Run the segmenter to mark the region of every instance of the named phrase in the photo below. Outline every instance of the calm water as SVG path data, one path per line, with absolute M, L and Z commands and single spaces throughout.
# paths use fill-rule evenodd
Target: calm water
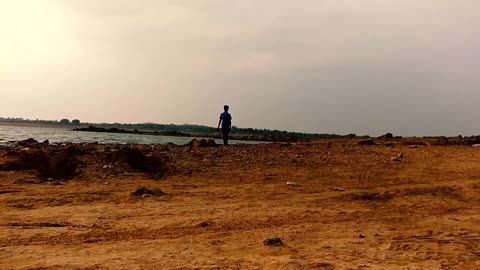
M 192 140 L 192 137 L 180 137 L 164 136 L 150 135 L 128 134 L 102 133 L 73 131 L 70 129 L 54 128 L 32 127 L 6 126 L 0 126 L 0 144 L 8 143 L 10 141 L 15 141 L 24 140 L 29 138 L 33 138 L 39 141 L 49 140 L 52 143 L 63 143 L 67 142 L 76 143 L 89 143 L 93 142 L 115 144 L 165 144 L 170 142 L 177 144 L 185 144 Z M 231 140 L 232 144 L 250 144 L 263 143 L 261 142 L 249 141 Z M 222 140 L 215 140 L 218 144 L 223 143 Z

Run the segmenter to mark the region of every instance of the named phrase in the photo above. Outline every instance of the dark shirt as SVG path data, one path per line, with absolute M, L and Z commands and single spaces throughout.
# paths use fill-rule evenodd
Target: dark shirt
M 222 120 L 222 128 L 230 128 L 231 124 L 232 117 L 231 116 L 228 112 L 224 112 L 220 115 L 220 119 Z

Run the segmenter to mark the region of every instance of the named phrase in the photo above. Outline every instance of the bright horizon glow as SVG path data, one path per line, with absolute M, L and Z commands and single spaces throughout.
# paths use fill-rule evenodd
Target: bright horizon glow
M 235 126 L 321 133 L 382 135 L 387 132 L 402 135 L 437 135 L 480 134 L 477 117 L 480 113 L 480 79 L 476 74 L 480 67 L 480 34 L 476 27 L 480 22 L 480 2 L 469 0 L 423 1 L 409 0 L 323 1 L 303 0 L 297 3 L 247 0 L 239 2 L 208 0 L 145 0 L 132 2 L 127 0 L 14 0 L 0 0 L 0 116 L 36 119 L 79 119 L 84 122 L 121 122 L 188 123 L 215 126 L 224 104 L 230 104 Z

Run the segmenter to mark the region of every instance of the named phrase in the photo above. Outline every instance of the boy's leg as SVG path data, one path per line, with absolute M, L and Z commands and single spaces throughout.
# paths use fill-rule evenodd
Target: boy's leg
M 222 128 L 223 134 L 223 139 L 224 145 L 227 145 L 228 144 L 228 140 L 229 130 L 228 128 Z

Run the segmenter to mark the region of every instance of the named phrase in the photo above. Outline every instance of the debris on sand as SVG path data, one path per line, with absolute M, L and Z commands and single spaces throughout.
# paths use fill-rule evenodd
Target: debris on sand
M 155 197 L 160 197 L 166 194 L 159 188 L 156 188 L 150 189 L 146 187 L 139 187 L 137 190 L 131 193 L 131 196 L 138 197 L 150 197 L 148 196 Z
M 263 244 L 266 246 L 284 246 L 283 239 L 281 238 L 268 238 L 263 241 Z
M 358 142 L 358 145 L 374 145 L 376 144 L 374 140 L 372 139 L 365 139 L 367 140 L 362 140 Z

